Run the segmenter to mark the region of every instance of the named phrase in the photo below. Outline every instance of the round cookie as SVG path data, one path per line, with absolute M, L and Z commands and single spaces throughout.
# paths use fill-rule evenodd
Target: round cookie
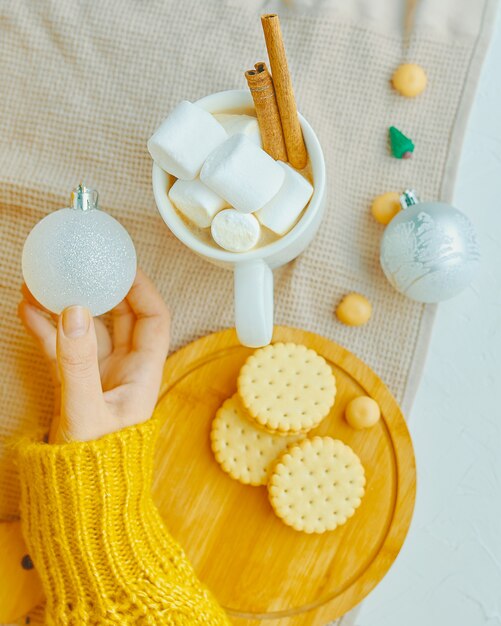
M 388 192 L 376 197 L 372 203 L 371 210 L 374 219 L 380 223 L 386 225 L 390 222 L 397 213 L 401 211 L 400 194 L 396 192 Z
M 294 529 L 308 533 L 322 533 L 342 525 L 353 515 L 365 492 L 365 474 L 364 469 L 358 457 L 351 448 L 340 441 L 329 437 L 314 437 L 292 445 L 277 461 L 270 477 L 268 485 L 268 491 L 270 502 L 277 516 Z
M 212 424 L 211 433 L 211 446 L 216 460 L 229 475 L 242 483 L 256 486 L 266 484 L 270 467 L 289 444 L 297 441 L 299 437 L 286 437 L 270 434 L 254 427 L 247 417 L 238 394 L 234 394 L 231 398 L 226 400 L 217 412 Z
M 374 399 L 367 396 L 359 396 L 350 401 L 347 406 L 345 412 L 345 416 L 348 423 L 353 429 L 360 429 L 369 428 L 375 425 L 380 418 L 381 414 L 379 405 Z
M 260 349 L 248 358 L 241 370 L 238 380 L 238 392 L 246 409 L 257 424 L 269 431 L 285 435 L 305 432 L 315 427 L 326 417 L 334 403 L 336 392 L 335 379 L 330 367 L 322 357 L 312 350 L 304 346 L 291 343 L 277 343 Z
M 370 319 L 372 312 L 372 306 L 369 300 L 363 295 L 356 293 L 350 293 L 345 296 L 336 308 L 336 315 L 341 322 L 350 326 L 360 326 L 366 324 Z
M 401 64 L 395 71 L 392 77 L 392 82 L 393 86 L 402 96 L 412 98 L 423 92 L 427 84 L 427 77 L 423 68 L 416 64 Z

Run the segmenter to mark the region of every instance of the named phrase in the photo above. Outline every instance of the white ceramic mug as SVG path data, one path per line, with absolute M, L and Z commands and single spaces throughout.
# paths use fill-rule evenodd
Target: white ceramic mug
M 295 258 L 306 248 L 316 234 L 322 218 L 325 206 L 325 163 L 323 153 L 318 139 L 308 122 L 300 115 L 301 125 L 312 168 L 314 192 L 307 208 L 297 224 L 284 236 L 265 246 L 241 253 L 230 252 L 208 245 L 196 237 L 176 211 L 168 196 L 169 175 L 154 163 L 152 175 L 154 196 L 161 216 L 174 235 L 194 252 L 212 263 L 234 270 L 235 325 L 240 342 L 248 347 L 260 347 L 270 343 L 273 331 L 273 269 L 283 265 Z M 208 95 L 195 103 L 212 113 L 252 113 L 254 109 L 251 94 L 246 90 L 232 90 Z

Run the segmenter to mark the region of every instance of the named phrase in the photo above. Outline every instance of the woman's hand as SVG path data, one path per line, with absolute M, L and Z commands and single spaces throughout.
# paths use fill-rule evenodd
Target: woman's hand
M 149 419 L 154 409 L 160 386 L 163 368 L 169 345 L 170 316 L 167 307 L 153 284 L 142 271 L 138 270 L 135 281 L 128 295 L 112 312 L 112 339 L 101 319 L 93 319 L 86 308 L 77 306 L 69 307 L 59 316 L 49 316 L 23 285 L 22 292 L 24 297 L 19 306 L 19 315 L 28 332 L 34 337 L 51 365 L 56 385 L 57 406 L 49 440 L 56 443 L 74 440 L 90 440 Z

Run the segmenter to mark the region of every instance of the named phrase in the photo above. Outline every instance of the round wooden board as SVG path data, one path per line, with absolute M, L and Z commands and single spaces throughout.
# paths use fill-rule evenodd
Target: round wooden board
M 331 413 L 312 433 L 337 437 L 353 448 L 365 467 L 367 481 L 366 494 L 359 509 L 345 525 L 322 535 L 309 535 L 292 530 L 275 516 L 268 502 L 266 488 L 241 485 L 223 472 L 213 458 L 209 441 L 211 421 L 221 403 L 235 392 L 238 372 L 253 350 L 240 345 L 233 329 L 213 334 L 186 346 L 167 360 L 157 413 L 164 419 L 156 455 L 154 498 L 172 534 L 183 545 L 199 576 L 209 587 L 237 625 L 296 626 L 323 625 L 345 613 L 364 598 L 384 576 L 395 559 L 407 534 L 415 500 L 415 462 L 411 440 L 402 414 L 394 398 L 372 370 L 348 351 L 325 338 L 297 329 L 276 327 L 272 340 L 304 344 L 323 356 L 332 367 L 337 381 L 337 398 Z M 361 394 L 372 396 L 381 406 L 382 418 L 373 429 L 354 431 L 342 418 L 348 400 Z

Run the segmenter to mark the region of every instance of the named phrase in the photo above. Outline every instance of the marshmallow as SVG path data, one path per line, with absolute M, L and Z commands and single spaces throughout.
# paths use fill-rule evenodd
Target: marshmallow
M 300 214 L 312 196 L 313 188 L 307 179 L 286 163 L 278 162 L 278 165 L 282 168 L 285 173 L 285 180 L 279 192 L 264 206 L 255 214 L 261 223 L 274 232 L 279 235 L 283 235 L 291 229 L 296 222 Z
M 201 228 L 206 228 L 210 226 L 213 217 L 222 209 L 229 206 L 227 202 L 215 193 L 205 185 L 198 178 L 191 181 L 182 180 L 178 179 L 172 186 L 169 191 L 169 197 L 178 210 L 195 225 Z
M 197 177 L 204 162 L 208 155 L 228 138 L 226 131 L 212 115 L 203 109 L 187 101 L 182 101 L 173 110 L 148 141 L 148 149 L 154 161 L 166 172 L 180 179 L 191 180 Z
M 214 218 L 211 225 L 211 233 L 214 240 L 218 245 L 228 251 L 235 252 L 242 252 L 252 249 L 257 243 L 260 236 L 260 226 L 258 221 L 252 214 L 243 214 L 232 208 L 220 211 Z
M 264 151 L 257 146 L 248 138 L 241 134 L 236 134 L 214 150 L 204 163 L 200 176 L 202 181 L 215 192 L 224 198 L 237 210 L 243 213 L 251 213 L 261 208 L 274 197 L 279 190 L 285 178 L 285 173 L 281 166 Z
M 234 134 L 241 133 L 245 135 L 260 147 L 263 148 L 261 135 L 257 118 L 244 114 L 215 114 L 214 117 L 223 127 L 229 136 L 233 136 Z

